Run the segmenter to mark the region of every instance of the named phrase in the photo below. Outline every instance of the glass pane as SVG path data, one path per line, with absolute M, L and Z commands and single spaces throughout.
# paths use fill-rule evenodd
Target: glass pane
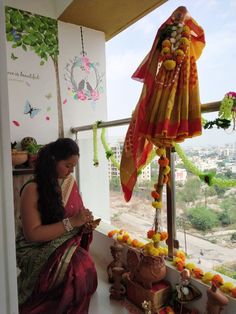
M 235 210 L 236 200 L 236 187 L 227 187 L 227 182 L 232 179 L 236 180 L 236 169 L 235 165 L 236 157 L 236 143 L 227 143 L 221 142 L 220 135 L 213 140 L 206 134 L 218 133 L 214 130 L 203 131 L 203 135 L 204 141 L 199 141 L 199 143 L 194 139 L 190 140 L 182 146 L 187 158 L 195 169 L 193 172 L 199 171 L 200 175 L 204 174 L 209 177 L 214 176 L 220 185 L 215 184 L 211 186 L 205 183 L 203 177 L 201 181 L 199 176 L 191 172 L 191 167 L 176 154 L 176 202 L 178 238 L 181 247 L 196 264 L 200 264 L 206 269 L 214 269 L 223 273 L 236 279 L 236 262 L 235 258 L 236 248 L 236 234 L 235 230 L 236 220 L 236 214 Z M 215 119 L 214 115 L 206 115 L 207 119 Z M 217 134 L 225 134 L 226 131 L 221 131 Z
M 125 201 L 120 183 L 120 171 L 112 163 L 109 159 L 108 166 L 110 189 L 110 199 L 111 223 L 118 228 L 127 231 L 133 238 L 146 239 L 148 230 L 152 228 L 154 221 L 155 210 L 152 206 L 153 199 L 151 195 L 151 191 L 154 190 L 154 184 L 157 183 L 158 175 L 158 170 L 157 157 L 150 164 L 145 167 L 140 175 L 134 188 L 132 197 L 129 203 Z M 108 130 L 110 135 L 108 141 L 116 159 L 119 164 L 121 159 L 124 141 L 127 129 L 127 126 L 124 127 L 119 127 Z M 164 187 L 163 192 L 162 222 L 161 227 L 166 231 L 166 190 Z

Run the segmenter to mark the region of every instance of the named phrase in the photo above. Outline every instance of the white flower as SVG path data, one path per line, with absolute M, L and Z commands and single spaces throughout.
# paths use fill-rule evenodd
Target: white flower
M 171 33 L 171 37 L 176 37 L 177 33 L 178 32 L 174 31 Z

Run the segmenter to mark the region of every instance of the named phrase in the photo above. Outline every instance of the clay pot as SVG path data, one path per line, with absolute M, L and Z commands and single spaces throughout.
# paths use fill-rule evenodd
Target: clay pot
M 135 280 L 140 283 L 146 288 L 150 289 L 152 286 L 152 284 L 156 283 L 162 280 L 166 277 L 166 267 L 164 258 L 161 256 L 152 256 L 141 254 L 141 258 L 139 266 L 135 273 Z
M 164 279 L 166 275 L 166 266 L 165 261 L 163 256 L 154 256 L 146 255 L 143 253 L 138 254 L 136 250 L 129 248 L 127 252 L 127 267 L 130 272 L 130 276 L 133 281 L 140 283 L 143 287 L 147 289 L 151 289 L 152 285 Z
M 14 166 L 24 164 L 28 159 L 28 152 L 26 151 L 13 151 L 12 154 L 12 165 Z

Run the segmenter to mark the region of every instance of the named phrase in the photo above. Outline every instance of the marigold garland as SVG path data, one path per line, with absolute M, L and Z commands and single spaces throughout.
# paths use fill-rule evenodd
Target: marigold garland
M 192 262 L 187 262 L 185 251 L 179 250 L 175 252 L 175 254 L 172 263 L 180 273 L 185 268 L 189 270 L 193 278 L 197 279 L 208 285 L 214 284 L 217 287 L 224 293 L 231 296 L 231 297 L 236 298 L 236 286 L 231 282 L 225 282 L 222 276 L 218 273 L 206 272 L 202 269 L 198 267 Z M 147 236 L 150 241 L 146 244 L 141 241 L 132 238 L 130 234 L 123 229 L 115 229 L 108 232 L 108 237 L 113 239 L 121 244 L 125 244 L 132 247 L 137 249 L 146 254 L 153 256 L 162 256 L 166 257 L 168 254 L 168 247 L 162 246 L 155 247 L 155 242 L 159 243 L 168 239 L 168 233 L 164 231 L 157 233 L 152 229 L 147 232 Z
M 226 294 L 230 295 L 232 297 L 236 298 L 236 286 L 231 282 L 224 282 L 224 281 L 223 277 L 219 274 L 214 274 L 210 272 L 204 272 L 201 268 L 197 267 L 194 263 L 186 263 L 186 257 L 184 252 L 182 251 L 177 251 L 174 258 L 172 263 L 177 269 L 177 270 L 181 272 L 184 268 L 186 268 L 190 270 L 192 276 L 196 279 L 200 280 L 204 283 L 209 285 L 213 284 L 223 292 Z

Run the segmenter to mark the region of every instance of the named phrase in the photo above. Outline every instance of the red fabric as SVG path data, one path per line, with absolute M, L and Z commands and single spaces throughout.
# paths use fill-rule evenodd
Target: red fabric
M 130 200 L 139 170 L 145 165 L 152 150 L 153 145 L 157 147 L 170 147 L 176 142 L 181 142 L 187 139 L 201 134 L 201 112 L 196 61 L 200 56 L 205 45 L 204 32 L 202 28 L 197 24 L 184 7 L 179 7 L 173 13 L 166 22 L 162 24 L 157 33 L 150 51 L 133 75 L 132 78 L 144 83 L 143 88 L 138 102 L 132 116 L 125 140 L 122 155 L 120 169 L 120 180 L 126 202 Z M 161 47 L 164 38 L 169 38 L 169 35 L 163 35 L 169 26 L 173 23 L 173 19 L 180 14 L 184 16 L 184 24 L 190 28 L 189 47 L 185 52 L 183 61 L 171 70 L 165 69 Z M 172 51 L 171 53 L 170 60 L 175 57 Z
M 92 233 L 87 235 L 78 234 L 61 245 L 50 257 L 48 261 L 43 267 L 40 274 L 32 295 L 25 304 L 20 307 L 19 312 L 21 314 L 87 314 L 89 306 L 90 299 L 92 295 L 96 290 L 97 286 L 97 273 L 93 262 L 87 251 L 92 239 Z M 77 247 L 70 261 L 62 283 L 58 286 L 50 289 L 50 285 L 53 280 L 57 268 L 66 249 L 76 243 Z M 84 207 L 76 185 L 74 183 L 70 196 L 66 205 L 66 216 L 70 216 L 83 209 Z

